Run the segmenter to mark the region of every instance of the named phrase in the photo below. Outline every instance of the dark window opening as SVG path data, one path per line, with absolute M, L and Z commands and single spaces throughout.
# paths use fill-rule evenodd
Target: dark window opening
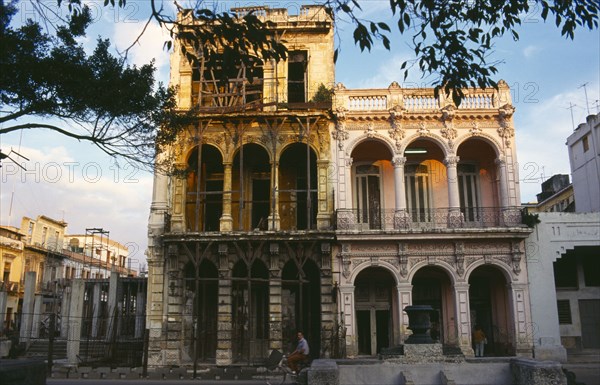
M 577 262 L 575 257 L 572 253 L 568 253 L 554 262 L 554 272 L 555 286 L 558 288 L 578 288 L 577 266 Z
M 289 53 L 288 62 L 288 103 L 304 103 L 306 100 L 306 82 L 307 56 L 307 51 L 293 51 Z
M 586 247 L 583 251 L 583 256 L 582 260 L 584 277 L 584 282 L 586 287 L 596 287 L 600 286 L 600 248 Z M 580 250 L 576 247 L 576 251 Z
M 558 316 L 559 320 L 559 324 L 572 324 L 572 318 L 570 306 L 570 301 L 568 300 L 558 300 L 557 302 Z

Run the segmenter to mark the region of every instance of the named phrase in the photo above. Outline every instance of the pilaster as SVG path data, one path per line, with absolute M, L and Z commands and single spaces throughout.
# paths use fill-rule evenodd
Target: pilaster
M 456 324 L 457 330 L 458 344 L 460 348 L 465 356 L 473 356 L 474 354 L 471 343 L 471 326 L 470 315 L 469 292 L 469 283 L 460 283 L 453 286 L 454 291 Z
M 219 272 L 218 295 L 217 333 L 216 365 L 230 365 L 233 363 L 232 340 L 232 332 L 233 328 L 232 321 L 232 285 L 228 260 L 228 252 L 227 247 L 219 247 Z
M 223 164 L 224 169 L 223 192 L 224 190 L 223 197 L 222 215 L 220 219 L 220 232 L 229 232 L 233 230 L 232 203 L 232 163 L 228 162 Z

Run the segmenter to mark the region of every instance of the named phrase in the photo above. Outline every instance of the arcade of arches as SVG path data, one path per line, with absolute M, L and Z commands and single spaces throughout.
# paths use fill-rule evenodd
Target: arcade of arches
M 341 311 L 346 332 L 348 356 L 375 356 L 384 348 L 401 344 L 409 334 L 407 315 L 401 310 L 410 305 L 429 305 L 434 309 L 431 315 L 432 325 L 432 336 L 446 346 L 458 348 L 466 355 L 472 355 L 471 331 L 477 323 L 489 337 L 485 355 L 504 356 L 527 354 L 531 347 L 532 327 L 530 319 L 526 276 L 520 270 L 521 261 L 514 253 L 519 251 L 520 241 L 515 240 L 484 242 L 473 240 L 455 241 L 387 242 L 383 240 L 375 242 L 364 242 L 348 239 L 342 242 L 339 258 L 340 263 L 334 265 L 334 279 L 339 285 L 341 297 Z

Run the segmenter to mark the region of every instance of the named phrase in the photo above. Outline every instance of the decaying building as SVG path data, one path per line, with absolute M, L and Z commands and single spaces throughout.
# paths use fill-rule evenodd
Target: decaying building
M 531 322 L 523 239 L 531 232 L 521 222 L 511 99 L 507 84 L 501 81 L 497 90 L 467 90 L 459 108 L 449 98 L 435 97 L 433 89 L 406 89 L 394 82 L 386 89 L 349 89 L 334 82 L 334 32 L 332 22 L 322 6 L 304 6 L 296 16 L 282 9 L 252 8 L 252 12 L 269 21 L 275 34 L 284 35 L 289 54 L 286 61 L 262 63 L 249 74 L 247 67 L 223 80 L 215 63 L 192 64 L 175 48 L 171 58 L 171 83 L 178 86 L 178 101 L 180 109 L 198 108 L 197 124 L 185 131 L 161 157 L 170 161 L 177 173 L 156 172 L 149 225 L 147 325 L 150 337 L 149 366 L 176 365 L 204 362 L 222 365 L 263 361 L 272 349 L 288 350 L 297 330 L 303 330 L 315 356 L 373 356 L 386 347 L 402 343 L 407 335 L 407 318 L 402 309 L 409 304 L 428 304 L 434 308 L 433 317 L 441 342 L 471 356 L 471 329 L 478 322 L 488 334 L 490 355 L 529 355 L 531 350 Z M 323 103 L 319 89 L 332 89 L 332 101 Z

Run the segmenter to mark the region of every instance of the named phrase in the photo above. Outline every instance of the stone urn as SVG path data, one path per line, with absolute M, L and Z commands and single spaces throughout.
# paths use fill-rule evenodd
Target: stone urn
M 409 324 L 408 329 L 412 330 L 412 334 L 405 340 L 404 344 L 432 344 L 436 342 L 431 338 L 430 333 L 431 324 L 430 315 L 433 309 L 430 305 L 414 305 L 405 307 L 404 310 L 407 314 L 409 319 Z

